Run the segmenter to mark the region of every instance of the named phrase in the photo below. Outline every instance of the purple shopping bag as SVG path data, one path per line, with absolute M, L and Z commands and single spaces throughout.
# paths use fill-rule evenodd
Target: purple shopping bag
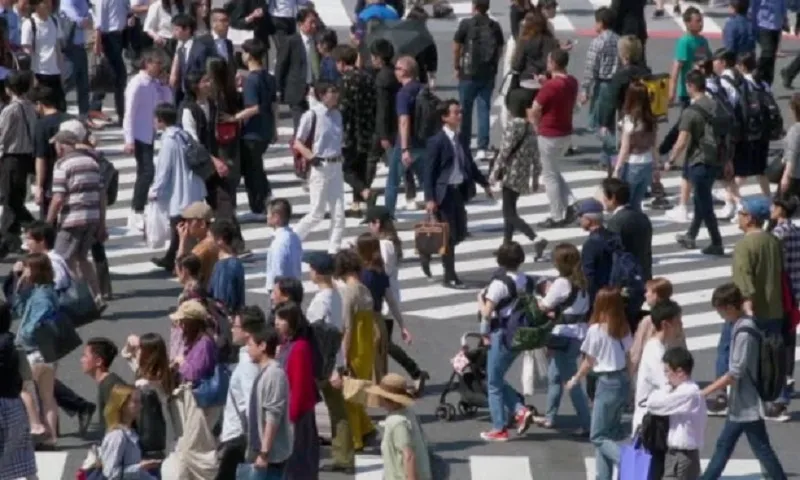
M 648 479 L 652 456 L 642 446 L 638 438 L 634 438 L 633 442 L 627 444 L 623 444 L 620 449 L 619 480 L 644 480 Z

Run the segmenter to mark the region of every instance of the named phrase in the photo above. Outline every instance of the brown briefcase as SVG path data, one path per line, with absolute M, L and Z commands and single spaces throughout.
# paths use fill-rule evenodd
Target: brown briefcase
M 416 224 L 414 228 L 415 248 L 419 255 L 443 255 L 447 253 L 447 248 L 449 244 L 449 227 L 448 223 L 437 222 L 434 217 L 428 216 L 424 222 Z

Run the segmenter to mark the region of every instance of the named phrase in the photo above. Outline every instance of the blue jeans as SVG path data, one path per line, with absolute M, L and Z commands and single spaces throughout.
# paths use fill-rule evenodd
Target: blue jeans
M 392 215 L 395 213 L 398 189 L 401 178 L 401 172 L 404 172 L 406 167 L 402 164 L 402 153 L 399 146 L 394 146 L 389 155 L 389 172 L 386 181 L 384 196 L 384 204 L 387 209 Z M 422 187 L 422 178 L 424 170 L 424 160 L 425 148 L 411 148 L 410 153 L 414 161 L 409 168 L 415 173 L 419 186 Z
M 631 208 L 637 211 L 641 211 L 642 201 L 644 200 L 646 193 L 652 182 L 653 170 L 653 163 L 635 164 L 625 163 L 622 175 L 623 180 L 629 184 L 630 190 L 630 195 L 629 204 Z
M 72 80 L 75 86 L 78 105 L 78 110 L 81 117 L 88 115 L 89 109 L 89 71 L 87 53 L 84 45 L 73 45 L 63 50 L 64 54 L 73 66 L 73 71 Z
M 577 373 L 577 361 L 580 354 L 580 348 L 581 342 L 574 338 L 560 337 L 566 340 L 566 346 L 562 349 L 550 349 L 551 356 L 548 365 L 548 381 L 546 419 L 548 423 L 553 424 L 559 408 L 563 391 L 563 384 Z M 585 392 L 581 386 L 577 386 L 568 392 L 580 423 L 580 427 L 588 430 L 590 426 L 590 413 Z
M 490 134 L 490 112 L 492 104 L 492 93 L 494 89 L 494 76 L 490 79 L 480 80 L 460 80 L 458 85 L 459 99 L 462 110 L 462 120 L 460 132 L 463 143 L 468 149 L 471 143 L 473 107 L 477 100 L 477 149 L 482 150 L 489 148 Z
M 717 348 L 716 369 L 716 377 L 718 378 L 726 374 L 729 369 L 731 338 L 733 327 L 733 323 L 726 321 L 724 321 L 722 325 L 719 344 Z
M 513 363 L 517 355 L 507 347 L 502 331 L 496 331 L 490 334 L 490 345 L 487 357 L 487 366 L 488 402 L 493 430 L 504 430 L 508 422 L 508 413 L 514 414 L 525 406 L 520 401 L 520 395 L 510 384 L 506 382 L 504 377 Z
M 719 479 L 740 437 L 744 433 L 753 453 L 761 465 L 762 472 L 766 473 L 765 477 L 771 480 L 785 480 L 787 477 L 770 443 L 765 426 L 765 421 L 762 419 L 754 422 L 733 422 L 727 419 L 720 434 L 712 457 L 704 473 L 701 477 L 702 480 L 715 480 Z
M 722 246 L 722 239 L 720 234 L 717 220 L 713 205 L 712 188 L 717 177 L 719 168 L 710 166 L 703 163 L 698 163 L 689 167 L 687 173 L 687 177 L 693 187 L 694 193 L 694 216 L 687 233 L 688 237 L 692 239 L 696 239 L 700 228 L 701 223 L 704 223 L 709 233 L 711 244 L 717 246 Z
M 622 415 L 630 392 L 630 381 L 626 370 L 598 374 L 591 420 L 590 439 L 596 450 L 596 480 L 612 480 L 614 466 L 620 462 L 620 450 L 617 440 L 621 439 L 624 435 L 622 428 Z

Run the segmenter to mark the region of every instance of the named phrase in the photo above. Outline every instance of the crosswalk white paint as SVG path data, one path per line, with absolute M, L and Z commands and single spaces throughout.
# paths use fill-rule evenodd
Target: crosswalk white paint
M 761 480 L 764 478 L 760 470 L 760 465 L 757 459 L 730 459 L 727 464 L 725 469 L 719 480 Z M 584 461 L 587 480 L 595 480 L 596 471 L 595 468 L 595 457 L 585 457 Z M 705 458 L 701 460 L 702 469 L 705 469 L 711 459 Z M 617 478 L 617 472 L 615 468 L 614 478 Z
M 60 480 L 64 477 L 67 458 L 68 454 L 64 452 L 36 452 L 36 459 L 38 480 Z

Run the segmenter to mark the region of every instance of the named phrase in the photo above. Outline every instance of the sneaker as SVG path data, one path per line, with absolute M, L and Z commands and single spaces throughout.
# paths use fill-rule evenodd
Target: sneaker
M 486 150 L 482 149 L 476 151 L 476 153 L 474 159 L 476 162 L 481 161 L 486 161 L 488 157 L 487 152 Z
M 677 234 L 675 238 L 677 244 L 686 249 L 692 250 L 697 248 L 696 245 L 695 239 L 691 238 L 686 234 Z
M 728 220 L 734 218 L 736 211 L 735 205 L 731 202 L 726 202 L 723 207 L 723 208 L 716 212 L 716 218 L 723 220 Z
M 492 430 L 485 432 L 480 432 L 480 436 L 484 441 L 491 442 L 506 442 L 509 440 L 509 436 L 507 430 L 503 429 L 504 430 Z
M 765 419 L 778 422 L 786 422 L 790 420 L 790 416 L 788 413 L 787 406 L 783 404 L 771 403 L 765 406 Z
M 420 207 L 416 199 L 412 198 L 411 199 L 407 198 L 406 199 L 405 204 L 403 208 L 404 210 L 409 211 L 416 211 L 420 209 Z
M 533 422 L 533 413 L 529 408 L 524 408 L 518 412 L 515 417 L 516 426 L 518 435 L 523 435 L 530 427 Z
M 142 233 L 144 232 L 144 222 L 143 213 L 131 212 L 128 217 L 127 224 L 127 229 L 131 231 Z
M 548 244 L 548 242 L 545 238 L 541 237 L 536 237 L 533 242 L 534 256 L 534 261 L 540 260 L 543 256 L 546 248 Z
M 669 210 L 664 215 L 671 220 L 682 223 L 688 223 L 690 220 L 689 215 L 687 209 L 685 205 L 676 205 L 675 207 Z
M 709 245 L 701 250 L 701 253 L 705 255 L 718 256 L 725 256 L 725 251 L 723 245 Z

